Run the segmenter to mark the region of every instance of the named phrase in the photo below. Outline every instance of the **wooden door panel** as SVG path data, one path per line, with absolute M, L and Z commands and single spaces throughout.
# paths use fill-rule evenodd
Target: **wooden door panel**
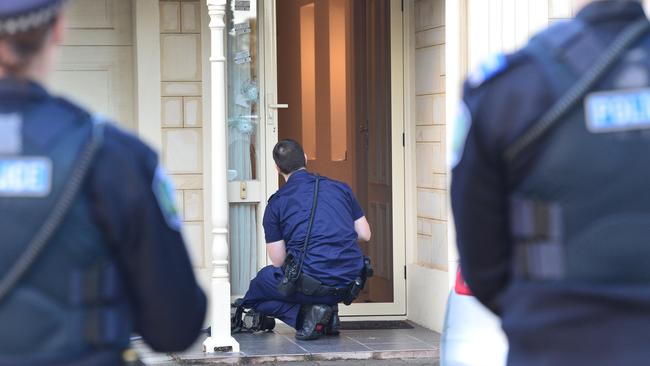
M 279 110 L 279 139 L 292 138 L 302 143 L 308 158 L 308 168 L 312 171 L 345 182 L 355 188 L 356 184 L 354 155 L 356 130 L 353 116 L 354 108 L 351 97 L 353 72 L 352 37 L 350 32 L 351 0 L 277 0 L 278 74 L 278 102 L 289 104 L 289 109 Z
M 302 143 L 308 156 L 308 169 L 344 182 L 352 187 L 368 218 L 373 234 L 372 242 L 361 246 L 363 251 L 373 259 L 375 273 L 357 302 L 394 302 L 393 267 L 392 152 L 390 61 L 390 2 L 383 0 L 277 0 L 278 102 L 288 104 L 290 108 L 279 111 L 279 138 L 292 138 Z
M 358 57 L 361 63 L 357 66 L 359 74 L 357 81 L 357 95 L 361 96 L 363 101 L 357 116 L 361 122 L 360 135 L 363 148 L 360 152 L 360 163 L 357 170 L 363 171 L 364 180 L 358 186 L 365 200 L 367 217 L 373 233 L 372 241 L 365 251 L 372 258 L 375 269 L 375 275 L 368 283 L 368 298 L 374 302 L 393 302 L 393 233 L 392 210 L 392 151 L 390 63 L 390 10 L 387 2 L 380 0 L 358 0 L 355 17 L 365 20 L 357 27 L 357 42 L 363 47 L 357 47 Z

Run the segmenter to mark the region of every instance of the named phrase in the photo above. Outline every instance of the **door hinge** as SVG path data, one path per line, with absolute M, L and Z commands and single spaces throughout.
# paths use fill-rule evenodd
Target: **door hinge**
M 404 0 L 401 0 L 401 10 L 403 13 L 404 9 Z
M 405 133 L 402 134 L 402 139 L 403 147 L 405 147 Z
M 405 264 L 404 266 L 404 278 L 406 281 L 407 277 L 407 268 Z

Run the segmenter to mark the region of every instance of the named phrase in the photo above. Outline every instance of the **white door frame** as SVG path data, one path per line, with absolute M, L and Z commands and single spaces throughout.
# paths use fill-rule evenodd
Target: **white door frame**
M 403 143 L 405 113 L 404 102 L 404 87 L 403 20 L 401 1 L 391 0 L 391 63 L 392 137 L 393 232 L 393 303 L 362 303 L 341 307 L 341 315 L 348 317 L 378 319 L 406 319 L 406 296 L 405 259 L 406 249 L 405 216 L 405 200 L 406 196 L 405 177 L 405 149 Z M 277 110 L 270 105 L 284 102 L 277 100 L 277 73 L 276 0 L 263 1 L 264 8 L 260 10 L 260 43 L 261 67 L 263 74 L 260 79 L 260 87 L 262 99 L 261 105 L 266 106 L 260 133 L 263 138 L 260 144 L 262 160 L 261 172 L 267 197 L 278 190 L 278 178 L 270 149 L 278 140 Z M 265 249 L 264 236 L 260 234 L 260 264 L 268 263 Z M 259 207 L 260 221 L 267 203 L 263 199 Z

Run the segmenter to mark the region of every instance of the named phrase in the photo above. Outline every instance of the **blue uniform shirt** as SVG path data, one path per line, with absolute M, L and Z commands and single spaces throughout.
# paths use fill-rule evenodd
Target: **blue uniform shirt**
M 360 275 L 363 264 L 363 255 L 357 242 L 358 236 L 354 228 L 354 221 L 365 216 L 350 187 L 343 183 L 323 177 L 321 177 L 316 211 L 310 239 L 303 268 L 304 273 L 317 278 L 326 285 L 340 287 L 346 286 Z M 303 169 L 293 173 L 286 184 L 270 199 L 264 215 L 263 224 L 267 243 L 285 240 L 287 251 L 299 259 L 303 247 L 313 200 L 315 176 Z
M 163 351 L 179 351 L 185 349 L 195 340 L 202 325 L 206 308 L 206 297 L 197 284 L 181 233 L 167 218 L 155 191 L 157 177 L 160 171 L 157 154 L 135 137 L 109 123 L 105 130 L 103 144 L 95 159 L 80 193 L 81 198 L 90 202 L 93 219 L 102 232 L 122 271 L 128 288 L 133 309 L 135 328 L 153 348 Z M 43 88 L 35 83 L 0 78 L 0 114 L 32 113 L 22 128 L 23 139 L 38 145 L 44 145 L 56 140 L 68 126 L 90 120 L 88 112 L 63 99 L 52 96 Z
M 553 84 L 539 64 L 523 51 L 507 56 L 507 67 L 494 73 L 480 83 L 466 83 L 464 95 L 464 114 L 461 118 L 468 131 L 459 131 L 465 142 L 458 144 L 459 152 L 453 172 L 451 194 L 461 265 L 465 279 L 478 299 L 501 316 L 502 324 L 510 340 L 510 362 L 514 365 L 632 365 L 647 363 L 650 292 L 648 285 L 561 284 L 556 282 L 524 281 L 513 277 L 513 241 L 509 224 L 509 200 L 511 189 L 524 179 L 544 152 L 545 144 L 555 135 L 551 134 L 516 159 L 512 169 L 503 159 L 504 150 L 544 114 L 559 97 L 553 90 Z M 646 16 L 640 4 L 632 1 L 596 1 L 583 9 L 576 16 L 596 38 L 608 45 L 627 26 Z M 620 65 L 602 81 L 602 85 L 612 86 Z M 650 36 L 646 35 L 640 44 L 644 56 L 650 51 Z M 650 70 L 649 58 L 641 57 L 645 70 Z M 584 164 L 598 164 L 594 160 Z

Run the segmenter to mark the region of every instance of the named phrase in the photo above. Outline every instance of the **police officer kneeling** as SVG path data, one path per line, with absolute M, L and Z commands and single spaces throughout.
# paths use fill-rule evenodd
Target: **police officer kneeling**
M 369 226 L 363 212 L 350 187 L 343 183 L 309 173 L 306 169 L 306 157 L 301 146 L 295 141 L 287 139 L 277 143 L 272 152 L 278 172 L 284 177 L 286 184 L 270 198 L 263 220 L 268 253 L 273 265 L 263 268 L 251 282 L 245 297 L 236 303 L 239 313 L 235 315 L 233 328 L 241 328 L 241 308 L 252 308 L 257 315 L 254 327 L 270 329 L 274 323 L 265 317 L 277 318 L 297 329 L 296 338 L 302 340 L 312 340 L 324 335 L 338 335 L 338 302 L 351 303 L 365 284 L 365 279 L 371 275 L 368 259 L 363 256 L 357 241 L 369 241 L 371 234 Z
M 510 344 L 509 365 L 545 366 L 604 365 L 646 365 L 650 361 L 650 168 L 650 24 L 639 1 L 592 1 L 572 20 L 555 25 L 533 38 L 528 45 L 513 55 L 495 57 L 467 81 L 461 117 L 451 191 L 462 271 L 467 283 L 479 300 L 499 314 Z
M 53 53 L 62 40 L 63 26 L 61 11 L 64 2 L 57 0 L 2 0 L 0 4 L 0 230 L 2 238 L 0 246 L 0 366 L 76 365 L 111 366 L 124 364 L 127 354 L 132 362 L 132 352 L 126 352 L 132 332 L 139 333 L 154 350 L 170 352 L 180 351 L 192 344 L 200 332 L 206 309 L 206 299 L 196 282 L 179 228 L 179 221 L 169 180 L 159 166 L 156 154 L 136 138 L 67 101 L 51 95 L 41 86 L 53 65 Z

